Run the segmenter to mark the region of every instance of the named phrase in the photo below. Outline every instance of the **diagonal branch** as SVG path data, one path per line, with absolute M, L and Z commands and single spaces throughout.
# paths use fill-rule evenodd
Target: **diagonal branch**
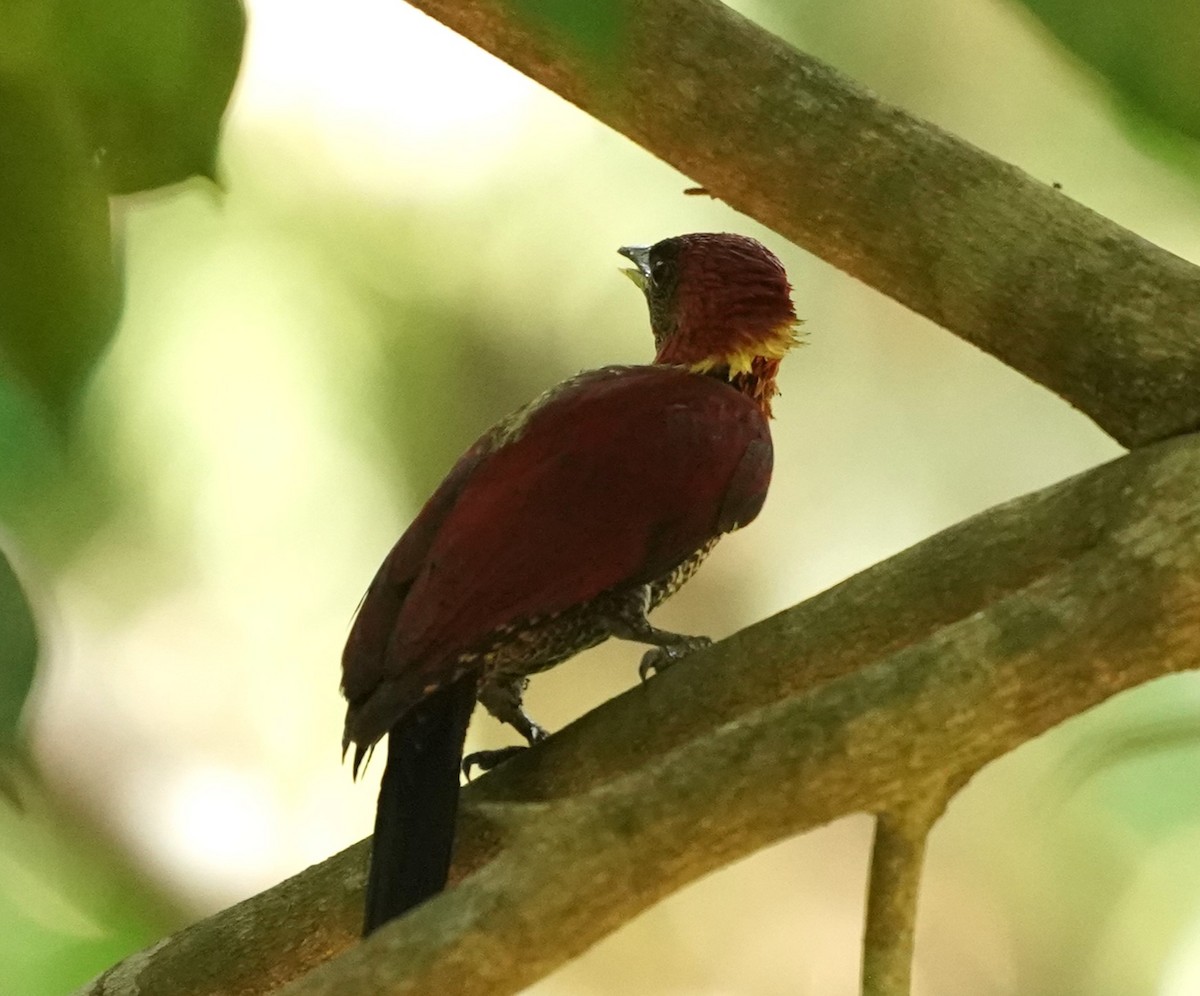
M 497 0 L 409 0 L 419 8 L 670 163 L 727 203 L 983 349 L 1069 400 L 1124 445 L 1132 446 L 1200 429 L 1200 270 L 977 148 L 888 104 L 714 0 L 588 0 L 626 14 L 625 60 L 616 72 L 588 68 Z
M 287 989 L 295 995 L 515 991 L 549 972 L 681 885 L 772 842 L 852 812 L 925 812 L 987 762 L 1124 688 L 1195 664 L 1200 638 L 1200 441 L 1189 438 L 1145 449 L 1044 491 L 1010 502 L 956 526 L 784 613 L 749 628 L 597 710 L 465 790 L 456 867 L 460 885 L 352 947 L 358 919 L 349 899 L 362 885 L 362 852 L 356 848 L 119 966 L 89 993 L 121 994 L 169 989 L 178 994 L 265 993 L 345 947 L 341 954 Z M 248 957 L 211 958 L 223 945 Z

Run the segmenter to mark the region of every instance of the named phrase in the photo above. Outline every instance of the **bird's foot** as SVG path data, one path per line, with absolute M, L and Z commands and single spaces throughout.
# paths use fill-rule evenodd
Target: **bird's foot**
M 638 672 L 640 678 L 644 683 L 652 675 L 667 670 L 681 659 L 694 651 L 710 646 L 713 642 L 709 637 L 697 636 L 695 637 L 681 637 L 679 641 L 666 646 L 657 647 L 645 653 L 639 665 Z
M 514 745 L 497 749 L 473 752 L 462 759 L 461 769 L 463 774 L 469 782 L 472 778 L 473 769 L 477 768 L 482 772 L 490 771 L 512 757 L 523 752 L 533 745 L 547 738 L 549 734 L 545 729 L 533 723 L 526 718 L 527 728 L 523 724 L 522 731 L 528 741 L 528 745 Z
M 462 773 L 469 782 L 473 777 L 473 770 L 477 768 L 481 772 L 486 772 L 491 770 L 515 755 L 525 751 L 529 747 L 522 745 L 515 745 L 504 748 L 474 752 L 464 757 L 461 766 Z

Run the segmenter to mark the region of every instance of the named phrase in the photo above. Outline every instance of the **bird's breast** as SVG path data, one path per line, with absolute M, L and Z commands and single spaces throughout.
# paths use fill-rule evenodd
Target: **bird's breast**
M 617 616 L 631 589 L 627 586 L 621 586 L 602 593 L 589 601 L 553 614 L 517 620 L 500 626 L 482 643 L 458 656 L 458 664 L 468 667 L 478 667 L 487 675 L 523 677 L 546 670 L 585 650 L 600 644 L 610 636 L 610 621 Z M 676 592 L 691 578 L 716 544 L 718 538 L 713 538 L 661 577 L 649 583 L 649 612 Z

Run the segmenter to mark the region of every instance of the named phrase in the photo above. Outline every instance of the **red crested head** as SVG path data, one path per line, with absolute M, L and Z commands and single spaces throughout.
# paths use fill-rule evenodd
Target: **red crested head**
M 790 297 L 791 288 L 781 262 L 764 246 L 753 238 L 732 234 L 691 234 L 669 238 L 648 247 L 625 247 L 618 250 L 637 266 L 625 271 L 646 294 L 656 346 L 655 363 L 685 366 L 694 371 L 722 376 L 760 401 L 767 413 L 779 360 L 796 342 L 797 319 Z

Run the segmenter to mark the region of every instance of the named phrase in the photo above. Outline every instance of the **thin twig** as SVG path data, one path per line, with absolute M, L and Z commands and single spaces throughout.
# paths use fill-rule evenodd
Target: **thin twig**
M 932 814 L 916 816 L 909 810 L 902 815 L 880 814 L 876 820 L 868 884 L 863 952 L 862 987 L 863 996 L 909 996 L 917 904 L 926 840 L 933 821 Z

